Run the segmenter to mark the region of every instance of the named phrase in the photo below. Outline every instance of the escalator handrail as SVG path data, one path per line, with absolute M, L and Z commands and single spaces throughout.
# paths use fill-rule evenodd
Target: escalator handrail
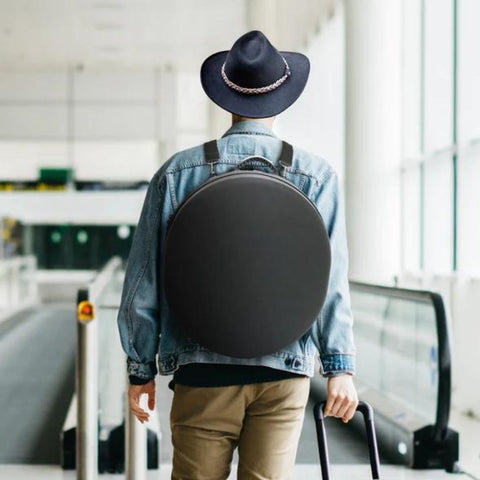
M 432 442 L 439 443 L 444 439 L 448 429 L 451 395 L 451 358 L 450 337 L 445 307 L 441 294 L 427 290 L 420 290 L 372 284 L 351 280 L 349 282 L 351 289 L 363 291 L 371 294 L 388 297 L 427 303 L 433 306 L 435 314 L 438 346 L 438 374 L 436 419 L 432 434 Z

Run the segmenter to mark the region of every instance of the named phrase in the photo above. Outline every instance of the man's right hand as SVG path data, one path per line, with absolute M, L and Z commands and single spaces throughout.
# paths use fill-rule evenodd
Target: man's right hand
M 347 423 L 354 415 L 359 402 L 357 393 L 353 381 L 353 376 L 347 373 L 344 374 L 328 378 L 327 389 L 327 400 L 324 411 L 324 417 L 330 416 L 341 417 L 343 422 Z
M 155 395 L 156 385 L 154 379 L 143 385 L 130 385 L 128 395 L 130 408 L 133 413 L 142 423 L 149 420 L 149 414 L 142 409 L 139 405 L 141 394 L 148 394 L 148 408 L 153 411 L 155 407 Z

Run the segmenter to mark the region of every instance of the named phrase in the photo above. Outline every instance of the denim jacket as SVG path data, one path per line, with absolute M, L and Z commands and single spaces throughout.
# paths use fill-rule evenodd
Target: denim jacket
M 171 375 L 180 365 L 194 362 L 253 365 L 259 365 L 314 376 L 315 354 L 320 360 L 320 374 L 325 377 L 349 372 L 354 375 L 356 349 L 353 337 L 353 325 L 348 278 L 348 257 L 343 199 L 337 174 L 331 165 L 320 157 L 294 146 L 292 166 L 286 168 L 286 177 L 315 203 L 326 225 L 331 245 L 331 267 L 328 288 L 323 308 L 310 329 L 301 338 L 277 352 L 253 358 L 235 358 L 212 352 L 188 337 L 174 320 L 167 303 L 163 286 L 164 265 L 163 254 L 167 223 L 186 196 L 210 178 L 210 167 L 205 161 L 202 144 L 174 153 L 158 170 L 150 181 L 127 261 L 120 305 L 117 320 L 122 347 L 127 356 L 127 373 L 143 379 L 153 379 L 157 373 Z M 277 165 L 281 149 L 281 140 L 268 125 L 254 120 L 245 120 L 233 124 L 217 142 L 221 160 L 214 165 L 216 174 L 226 173 L 247 156 L 258 155 L 265 157 Z M 267 167 L 258 161 L 258 169 L 268 171 Z

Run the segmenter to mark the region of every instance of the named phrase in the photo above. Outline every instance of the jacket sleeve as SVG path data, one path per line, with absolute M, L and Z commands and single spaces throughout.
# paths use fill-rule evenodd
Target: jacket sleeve
M 161 168 L 152 178 L 147 189 L 145 198 L 138 223 L 135 230 L 125 269 L 125 275 L 117 321 L 122 347 L 127 356 L 127 371 L 130 377 L 130 383 L 137 383 L 153 379 L 158 372 L 156 361 L 160 332 L 159 281 L 159 237 L 161 217 L 166 180 Z
M 348 254 L 345 219 L 344 203 L 337 173 L 332 168 L 330 173 L 317 191 L 315 197 L 315 202 L 323 218 L 329 236 L 331 251 L 331 265 L 329 281 L 324 305 L 311 330 L 312 338 L 319 353 L 320 367 L 320 374 L 324 377 L 336 376 L 343 373 L 355 374 L 355 367 L 356 349 L 353 336 L 353 317 L 351 309 L 348 274 Z

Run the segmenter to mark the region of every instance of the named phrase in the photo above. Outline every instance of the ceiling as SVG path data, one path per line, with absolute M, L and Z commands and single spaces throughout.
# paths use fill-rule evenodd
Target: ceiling
M 244 1 L 228 0 L 187 0 L 175 1 L 141 0 L 0 0 L 0 67 L 39 66 L 63 66 L 68 64 L 138 66 L 186 64 L 213 49 L 220 43 L 228 44 L 231 38 L 242 33 L 244 27 L 245 5 Z M 209 8 L 197 8 L 204 2 Z
M 62 67 L 69 65 L 88 67 L 106 66 L 131 67 L 156 67 L 198 71 L 201 60 L 215 51 L 229 49 L 237 37 L 253 28 L 263 30 L 275 46 L 281 50 L 300 49 L 307 45 L 309 35 L 318 30 L 321 19 L 336 4 L 334 0 L 209 0 L 0 0 L 0 69 L 12 69 L 38 67 Z

